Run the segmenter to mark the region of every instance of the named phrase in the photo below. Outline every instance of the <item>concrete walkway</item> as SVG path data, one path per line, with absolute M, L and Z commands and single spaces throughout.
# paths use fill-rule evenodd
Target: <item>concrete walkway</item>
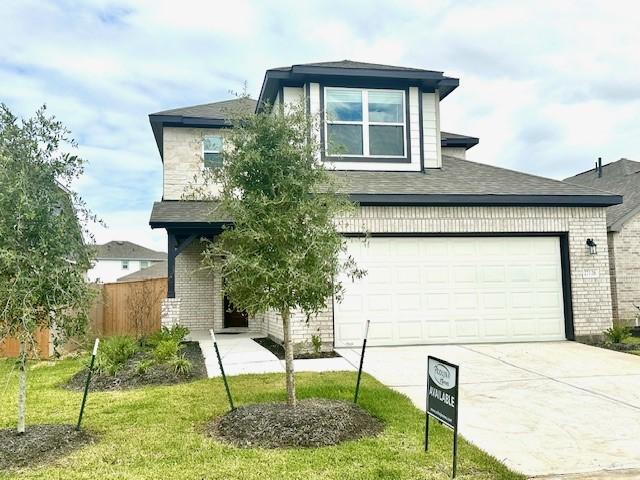
M 285 373 L 285 360 L 280 360 L 268 350 L 252 340 L 252 334 L 241 333 L 237 334 L 215 334 L 226 375 L 274 373 Z M 348 361 L 341 357 L 313 359 L 304 359 L 294 360 L 294 367 L 296 372 L 352 371 L 356 369 Z M 208 331 L 195 331 L 190 334 L 191 339 L 199 342 L 205 361 L 208 377 L 220 376 L 220 371 L 213 344 Z
M 363 369 L 391 388 L 409 396 L 415 405 L 424 411 L 426 399 L 426 361 L 428 355 L 433 355 L 460 365 L 460 432 L 469 440 L 515 470 L 530 476 L 549 476 L 554 479 L 640 478 L 640 357 L 570 342 L 509 344 L 390 347 L 368 347 Z M 339 353 L 354 363 L 359 357 L 358 349 L 338 349 Z

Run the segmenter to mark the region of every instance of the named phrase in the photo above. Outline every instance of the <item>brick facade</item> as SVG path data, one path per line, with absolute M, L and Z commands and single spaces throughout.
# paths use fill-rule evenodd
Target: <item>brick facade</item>
M 608 242 L 610 261 L 611 284 L 613 308 L 613 317 L 615 321 L 622 321 L 635 323 L 635 317 L 639 313 L 633 304 L 640 305 L 640 214 L 626 223 L 619 232 L 608 232 Z
M 528 233 L 541 232 L 568 233 L 571 281 L 575 332 L 577 336 L 599 335 L 612 324 L 612 310 L 605 212 L 605 208 L 533 207 L 361 207 L 350 217 L 337 220 L 339 230 L 344 233 L 420 233 Z M 178 256 L 176 263 L 176 297 L 180 299 L 180 322 L 190 328 L 213 328 L 217 331 L 223 328 L 223 301 L 220 289 L 222 280 L 209 273 L 198 270 L 202 245 L 196 241 Z M 330 300 L 325 311 L 307 321 L 301 313 L 294 313 L 293 338 L 299 349 L 311 349 L 311 335 L 319 335 L 325 350 L 333 345 L 333 322 L 332 301 Z M 278 315 L 272 311 L 249 320 L 250 331 L 278 339 L 282 339 L 282 326 Z M 599 246 L 597 255 L 590 255 L 585 244 L 587 238 L 593 238 Z

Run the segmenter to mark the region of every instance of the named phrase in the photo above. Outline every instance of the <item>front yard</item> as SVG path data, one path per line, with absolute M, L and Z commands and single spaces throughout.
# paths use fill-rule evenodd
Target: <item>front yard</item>
M 415 408 L 406 397 L 392 391 L 370 377 L 365 375 L 361 392 L 361 405 L 384 422 L 385 430 L 377 437 L 324 448 L 275 450 L 263 449 L 241 449 L 217 442 L 203 435 L 204 424 L 225 412 L 227 405 L 221 379 L 211 379 L 171 386 L 149 387 L 134 390 L 90 393 L 83 426 L 97 436 L 97 441 L 63 458 L 54 464 L 18 471 L 0 473 L 2 479 L 158 479 L 410 479 L 449 479 L 451 464 L 451 432 L 435 425 L 428 455 L 423 452 L 424 414 Z M 81 368 L 82 361 L 70 359 L 54 363 L 44 362 L 30 365 L 27 424 L 44 423 L 75 423 L 82 394 L 58 387 Z M 239 405 L 270 401 L 284 401 L 285 393 L 282 374 L 233 376 L 229 382 Z M 354 373 L 302 373 L 297 375 L 299 398 L 319 397 L 349 400 L 353 396 Z M 496 460 L 463 440 L 459 444 L 458 478 L 489 479 L 519 479 L 524 477 L 511 472 Z M 0 428 L 14 426 L 17 383 L 13 361 L 0 359 Z

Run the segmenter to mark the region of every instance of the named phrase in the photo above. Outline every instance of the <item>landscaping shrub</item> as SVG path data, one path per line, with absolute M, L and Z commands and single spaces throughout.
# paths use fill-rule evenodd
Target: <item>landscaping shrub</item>
M 603 332 L 608 341 L 612 343 L 622 343 L 623 341 L 631 336 L 631 329 L 627 325 L 620 323 L 614 323 L 612 327 L 608 329 Z
M 153 350 L 152 354 L 155 361 L 159 363 L 166 363 L 178 356 L 181 350 L 181 346 L 179 342 L 174 339 L 171 338 L 160 341 Z
M 162 327 L 160 331 L 155 332 L 146 338 L 144 342 L 147 345 L 154 348 L 163 341 L 169 340 L 173 340 L 179 343 L 185 339 L 189 332 L 189 328 L 179 325 L 174 325 L 171 327 Z
M 116 336 L 105 339 L 101 344 L 95 362 L 95 368 L 98 373 L 107 373 L 111 375 L 115 375 L 139 349 L 139 346 L 133 337 L 121 336 Z
M 191 373 L 193 367 L 192 362 L 185 358 L 182 354 L 171 359 L 168 363 L 173 369 L 175 374 L 180 375 L 187 375 Z
M 136 371 L 138 375 L 145 375 L 152 366 L 155 365 L 155 361 L 151 359 L 146 359 L 148 360 L 143 360 L 138 362 L 136 365 Z

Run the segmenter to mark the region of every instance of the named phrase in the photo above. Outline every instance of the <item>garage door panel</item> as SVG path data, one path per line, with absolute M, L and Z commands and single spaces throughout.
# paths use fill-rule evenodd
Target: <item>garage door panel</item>
M 441 237 L 403 238 L 369 238 L 365 244 L 359 240 L 349 240 L 349 252 L 355 257 L 359 267 L 367 270 L 367 275 L 354 283 L 342 278 L 346 291 L 343 303 L 335 305 L 334 317 L 337 346 L 360 344 L 365 319 L 371 320 L 369 343 L 375 345 L 508 341 L 559 340 L 564 338 L 563 304 L 559 241 L 557 237 Z

